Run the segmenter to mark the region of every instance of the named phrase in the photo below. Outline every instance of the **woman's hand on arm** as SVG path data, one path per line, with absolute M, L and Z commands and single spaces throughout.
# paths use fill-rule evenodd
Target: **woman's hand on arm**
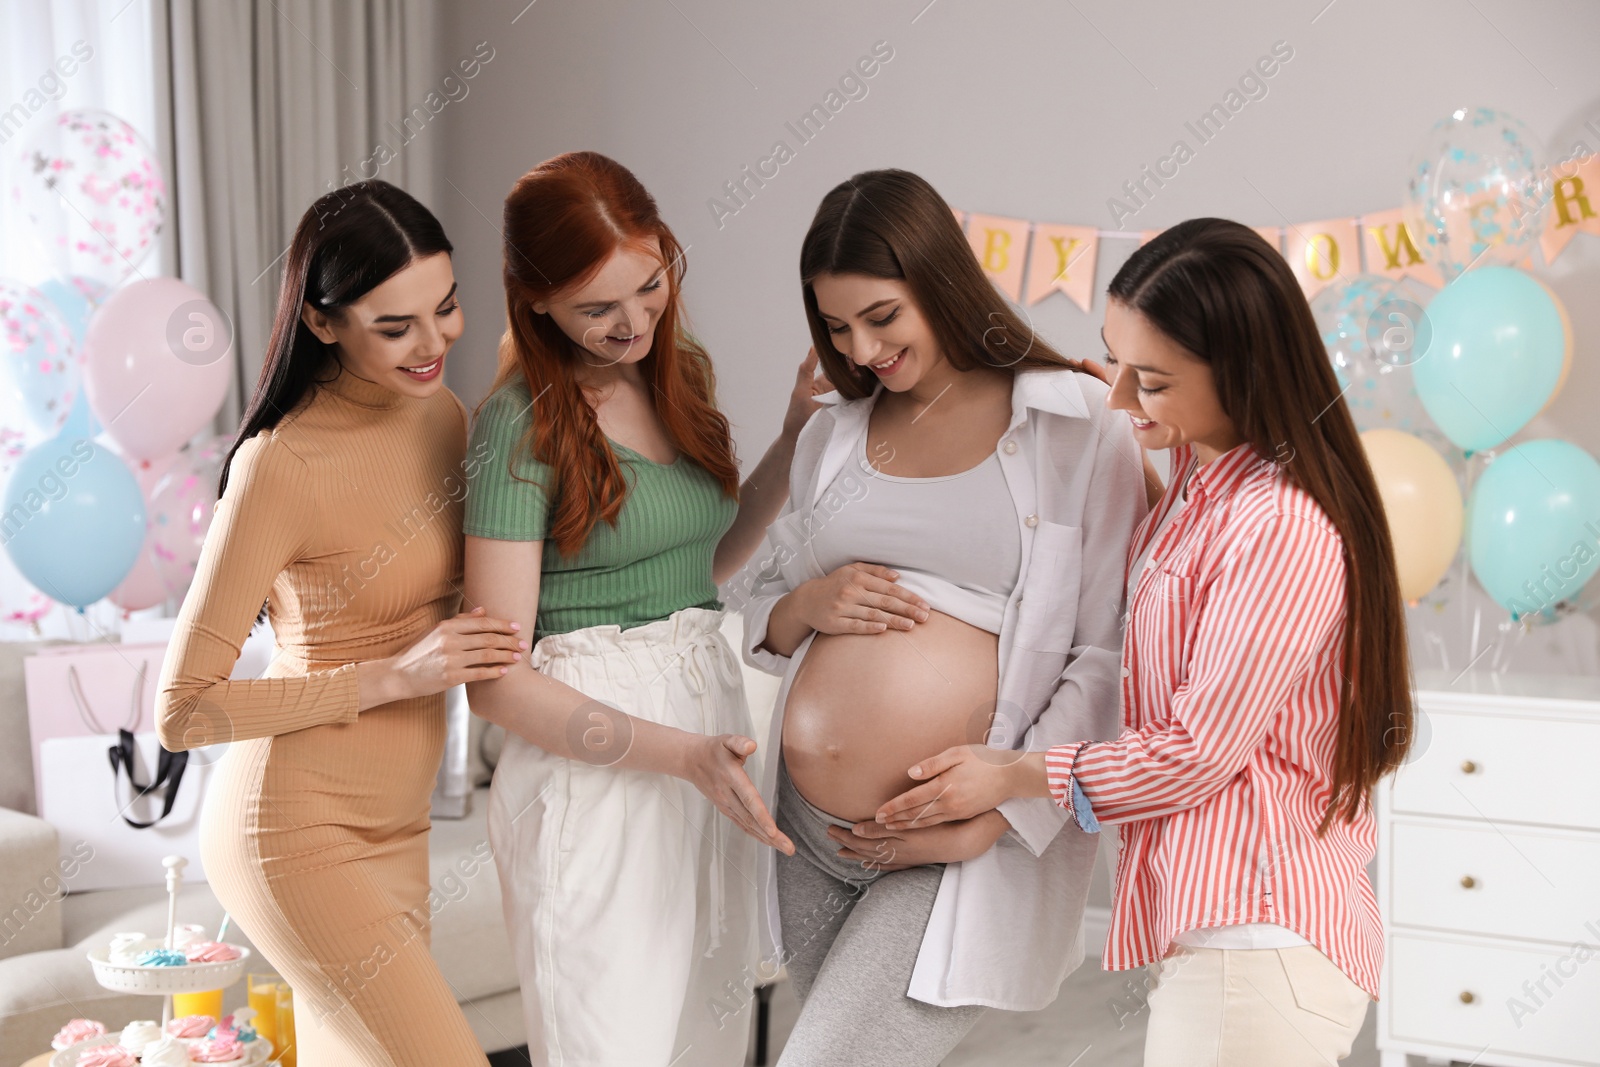
M 456 685 L 501 677 L 532 647 L 520 635 L 520 622 L 488 616 L 482 605 L 438 623 L 434 628 L 402 652 L 385 659 L 361 662 L 357 667 L 359 707 L 362 711 L 391 702 L 443 692 Z
M 764 648 L 788 657 L 812 631 L 829 634 L 876 634 L 892 629 L 909 630 L 928 618 L 929 607 L 922 598 L 896 584 L 899 573 L 881 565 L 857 562 L 845 565 L 825 576 L 805 582 L 778 600 L 770 615 Z
M 777 516 L 788 496 L 790 469 L 799 433 L 819 405 L 812 397 L 833 388 L 826 379 L 816 374 L 817 359 L 813 348 L 798 367 L 781 431 L 741 487 L 739 507 L 734 523 L 719 541 L 713 560 L 713 580 L 719 585 L 739 571 L 758 547 L 766 530 Z
M 969 819 L 995 808 L 1013 797 L 1050 797 L 1044 752 L 1022 752 L 979 745 L 955 746 L 910 768 L 909 775 L 923 783 L 886 802 L 876 814 L 876 821 L 892 831 L 935 826 L 944 823 Z
M 1010 827 L 1001 812 L 989 810 L 969 819 L 920 828 L 893 830 L 875 823 L 861 823 L 851 828 L 829 827 L 828 836 L 842 847 L 837 855 L 860 862 L 868 868 L 887 872 L 934 863 L 960 862 L 975 858 L 990 849 Z
M 743 761 L 758 748 L 754 739 L 732 734 L 711 736 L 680 730 L 631 715 L 518 662 L 509 671 L 467 683 L 470 708 L 475 713 L 553 754 L 593 765 L 666 774 L 689 781 L 740 827 L 761 842 L 791 854 L 794 846 L 778 829 L 745 770 Z M 465 549 L 464 600 L 492 615 L 520 624 L 521 633 L 533 634 L 537 614 L 543 542 L 499 540 L 467 536 Z

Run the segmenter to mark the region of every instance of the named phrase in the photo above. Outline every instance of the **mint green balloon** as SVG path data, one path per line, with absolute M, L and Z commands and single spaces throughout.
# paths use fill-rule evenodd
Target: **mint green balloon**
M 1517 445 L 1494 459 L 1474 485 L 1466 516 L 1468 551 L 1472 569 L 1484 589 L 1516 619 L 1535 614 L 1553 618 L 1569 613 L 1579 593 L 1600 568 L 1600 463 L 1573 443 L 1546 438 Z
M 1534 278 L 1514 268 L 1489 266 L 1467 272 L 1442 289 L 1425 308 L 1432 335 L 1431 345 L 1413 367 L 1414 387 L 1430 417 L 1451 440 L 1469 452 L 1498 446 L 1527 424 L 1551 397 L 1560 379 L 1567 342 L 1561 313 L 1551 293 Z

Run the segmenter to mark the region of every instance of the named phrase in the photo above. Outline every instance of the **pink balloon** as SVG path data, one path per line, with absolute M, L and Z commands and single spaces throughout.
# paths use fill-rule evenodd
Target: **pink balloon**
M 199 291 L 174 277 L 135 281 L 113 292 L 92 318 L 85 343 L 84 384 L 93 412 L 126 456 L 153 460 L 176 451 L 212 419 L 224 399 L 232 369 L 232 329 L 223 314 Z
M 134 565 L 118 587 L 107 595 L 112 602 L 128 611 L 140 610 L 158 605 L 166 600 L 168 592 L 152 554 L 153 532 L 155 528 L 155 517 L 152 505 L 152 494 L 157 485 L 179 459 L 181 454 L 174 454 L 155 460 L 140 460 L 124 457 L 135 476 L 145 500 L 147 521 L 144 543 Z
M 150 525 L 148 545 L 150 558 L 168 596 L 181 600 L 191 584 L 214 512 L 217 486 L 224 458 L 233 441 L 232 434 L 215 436 L 196 446 L 183 451 L 150 492 L 148 513 Z

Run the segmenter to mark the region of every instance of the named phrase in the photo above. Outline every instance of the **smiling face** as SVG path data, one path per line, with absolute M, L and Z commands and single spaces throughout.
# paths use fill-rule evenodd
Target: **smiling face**
M 1210 366 L 1156 328 L 1143 314 L 1114 299 L 1108 301 L 1102 337 L 1107 347 L 1107 367 L 1115 374 L 1106 400 L 1108 408 L 1127 412 L 1133 424 L 1135 438 L 1143 448 L 1169 449 L 1192 442 L 1201 463 L 1206 463 L 1243 442 L 1237 429 L 1222 407 Z
M 587 364 L 607 366 L 637 363 L 651 352 L 654 330 L 672 296 L 661 259 L 659 240 L 652 236 L 644 247 L 618 247 L 588 282 L 555 300 L 533 302 L 534 312 L 550 315 L 565 334 L 586 353 Z
M 443 385 L 442 372 L 446 355 L 464 328 L 450 256 L 444 252 L 416 259 L 349 306 L 329 313 L 304 304 L 301 319 L 322 342 L 335 345 L 341 365 L 357 376 L 382 385 L 401 395 L 417 398 L 429 397 Z
M 817 306 L 835 348 L 852 364 L 870 370 L 890 391 L 906 392 L 952 370 L 904 281 L 856 274 L 821 274 L 811 283 Z

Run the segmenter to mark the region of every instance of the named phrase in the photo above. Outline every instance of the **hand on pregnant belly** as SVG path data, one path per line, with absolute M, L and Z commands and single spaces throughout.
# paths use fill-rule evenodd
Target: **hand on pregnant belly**
M 859 823 L 850 829 L 829 826 L 828 835 L 839 846 L 838 855 L 859 862 L 866 868 L 887 872 L 929 864 L 959 862 L 975 858 L 993 846 L 1010 825 L 998 811 L 990 811 L 978 817 L 960 822 L 949 822 L 936 826 L 895 831 L 874 823 Z
M 863 634 L 882 633 L 889 629 L 908 630 L 928 617 L 928 606 L 923 599 L 895 584 L 899 574 L 888 567 L 866 563 L 851 563 L 838 568 L 825 577 L 805 582 L 792 593 L 799 618 L 819 634 Z
M 996 636 L 935 610 L 910 631 L 886 630 L 875 633 L 817 634 L 791 682 L 783 713 L 783 755 L 788 774 L 800 794 L 817 807 L 840 818 L 868 823 L 882 804 L 916 784 L 907 771 L 914 764 L 954 746 L 983 741 L 989 728 L 997 696 L 998 656 Z

